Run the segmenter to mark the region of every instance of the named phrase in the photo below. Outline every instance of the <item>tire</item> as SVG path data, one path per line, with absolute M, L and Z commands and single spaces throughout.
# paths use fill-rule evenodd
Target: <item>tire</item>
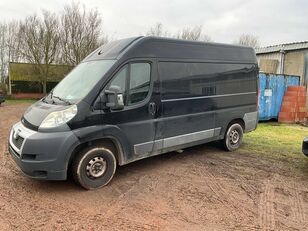
M 100 188 L 108 184 L 111 180 L 116 170 L 116 166 L 117 164 L 116 159 L 113 152 L 111 151 L 112 149 L 102 146 L 96 146 L 90 147 L 85 149 L 79 153 L 73 161 L 71 169 L 73 178 L 75 182 L 84 188 L 90 190 Z
M 223 141 L 224 149 L 225 147 L 226 151 L 233 151 L 239 148 L 242 143 L 243 137 L 243 128 L 241 124 L 237 123 L 232 123 L 228 128 Z

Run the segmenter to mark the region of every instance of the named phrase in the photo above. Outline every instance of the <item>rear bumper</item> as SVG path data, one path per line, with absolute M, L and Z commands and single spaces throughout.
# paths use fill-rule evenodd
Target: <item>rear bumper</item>
M 305 137 L 302 144 L 302 151 L 304 155 L 308 156 L 308 137 Z
M 20 123 L 16 123 L 13 127 L 10 134 L 9 143 L 9 151 L 14 160 L 24 174 L 32 178 L 48 180 L 65 180 L 67 177 L 67 168 L 70 156 L 74 148 L 79 142 L 79 141 L 72 131 L 66 132 L 42 133 L 31 130 L 25 127 Z M 24 138 L 21 143 L 15 142 L 16 136 Z
M 243 118 L 245 125 L 245 131 L 243 132 L 249 132 L 255 130 L 257 127 L 259 115 L 258 111 L 254 111 L 256 112 L 245 113 L 245 114 Z

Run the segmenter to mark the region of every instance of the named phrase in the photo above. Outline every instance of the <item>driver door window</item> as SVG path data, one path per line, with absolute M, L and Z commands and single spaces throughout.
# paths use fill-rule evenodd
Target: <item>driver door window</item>
M 150 89 L 151 71 L 151 65 L 148 63 L 131 63 L 133 64 L 126 65 L 118 72 L 108 86 L 109 88 L 111 85 L 120 87 L 123 94 L 124 104 L 125 106 L 132 105 L 145 100 L 148 94 Z
M 121 88 L 121 92 L 123 95 L 124 105 L 126 105 L 127 97 L 127 86 L 126 88 L 127 83 L 127 79 L 128 65 L 125 65 L 115 76 L 111 82 L 109 83 L 108 88 L 111 86 L 117 86 Z
M 132 63 L 130 67 L 130 73 L 129 90 L 128 101 L 128 105 L 134 104 L 142 101 L 147 97 L 150 87 L 150 64 L 148 63 Z

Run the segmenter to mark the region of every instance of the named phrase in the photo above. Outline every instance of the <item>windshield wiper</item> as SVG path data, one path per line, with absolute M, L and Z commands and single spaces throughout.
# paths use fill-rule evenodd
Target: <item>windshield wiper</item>
M 69 105 L 72 105 L 72 103 L 68 100 L 62 98 L 58 96 L 56 96 L 52 94 L 51 97 L 54 98 L 55 98 Z
M 45 96 L 42 100 L 44 102 L 48 104 L 55 104 L 54 100 L 52 98 L 53 93 L 51 90 L 50 94 Z

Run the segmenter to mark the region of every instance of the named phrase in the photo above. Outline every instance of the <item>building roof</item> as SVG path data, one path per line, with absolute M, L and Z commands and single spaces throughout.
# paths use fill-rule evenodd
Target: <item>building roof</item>
M 308 49 L 308 41 L 300 41 L 302 42 L 297 42 L 281 44 L 264 47 L 258 48 L 256 48 L 256 54 L 269 53 L 280 52 L 281 50 L 285 51 L 296 50 L 304 49 Z

